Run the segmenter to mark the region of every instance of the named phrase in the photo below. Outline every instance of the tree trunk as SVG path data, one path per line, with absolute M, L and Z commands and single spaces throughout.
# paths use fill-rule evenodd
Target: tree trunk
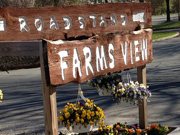
M 167 22 L 170 22 L 170 0 L 166 0 L 166 10 L 167 18 Z

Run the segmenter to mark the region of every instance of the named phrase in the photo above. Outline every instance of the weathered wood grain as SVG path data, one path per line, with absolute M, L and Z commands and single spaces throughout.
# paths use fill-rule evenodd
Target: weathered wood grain
M 147 97 L 142 98 L 144 99 L 139 99 L 138 103 L 139 115 L 139 124 L 140 128 L 145 129 L 146 129 L 148 125 L 148 120 L 147 122 L 148 118 L 148 112 L 147 101 Z M 146 69 L 146 65 L 144 65 L 137 68 L 137 78 L 138 82 L 144 84 L 146 86 L 147 86 L 147 82 Z
M 59 85 L 64 84 L 70 82 L 83 82 L 94 77 L 105 74 L 109 72 L 115 72 L 127 69 L 133 68 L 144 65 L 151 62 L 153 58 L 152 53 L 152 30 L 142 30 L 135 34 L 126 34 L 124 35 L 114 34 L 103 36 L 96 37 L 95 39 L 90 39 L 79 41 L 67 41 L 63 43 L 59 44 L 53 44 L 49 42 L 48 45 L 48 64 L 49 68 L 50 80 L 51 85 Z M 100 57 L 102 57 L 101 46 L 103 46 L 105 56 L 107 68 L 105 68 L 105 61 L 103 64 L 103 68 L 101 68 L 99 63 L 97 63 L 98 59 L 97 58 L 97 48 L 99 48 Z M 78 57 L 80 64 L 80 70 L 77 68 L 73 73 L 73 69 L 74 65 L 73 62 L 76 63 L 73 59 L 75 57 L 74 48 L 77 52 Z M 143 39 L 147 39 L 147 58 L 143 58 L 144 54 L 141 48 Z M 88 66 L 88 76 L 86 70 L 86 57 L 91 57 L 90 63 L 92 67 L 93 73 Z M 90 54 L 84 54 L 83 49 L 87 47 L 90 48 L 91 52 Z M 67 51 L 67 56 L 60 58 L 59 52 L 63 51 Z M 110 45 L 108 44 L 112 44 L 115 50 L 111 50 L 109 54 L 109 49 Z M 62 69 L 62 63 L 66 62 L 67 68 Z M 114 68 L 112 65 L 112 55 L 114 59 Z M 136 46 L 133 43 L 138 42 Z M 127 42 L 127 50 L 125 47 Z M 79 75 L 81 71 L 82 75 Z M 77 76 L 73 76 L 74 73 Z M 99 68 L 99 72 L 98 70 L 97 66 Z M 139 57 L 139 60 L 136 58 Z
M 58 125 L 57 108 L 56 90 L 56 87 L 54 87 L 51 85 L 46 81 L 49 75 L 46 67 L 44 67 L 46 61 L 45 60 L 47 59 L 47 55 L 45 54 L 44 47 L 45 46 L 44 41 L 40 46 L 40 63 L 41 69 L 42 87 L 43 99 L 44 109 L 44 113 L 45 119 L 44 117 L 45 125 L 45 134 L 48 135 L 58 135 Z
M 91 36 L 95 34 L 110 33 L 118 32 L 123 33 L 128 33 L 136 29 L 141 25 L 146 28 L 151 26 L 151 7 L 150 3 L 110 3 L 108 4 L 86 5 L 71 6 L 63 7 L 56 7 L 34 8 L 10 8 L 12 7 L 4 8 L 0 8 L 0 41 L 5 41 L 10 40 L 8 41 L 21 40 L 31 40 L 48 39 L 52 40 L 61 39 L 66 39 L 70 37 L 75 37 L 84 35 Z M 20 32 L 20 22 L 22 23 L 25 21 L 19 21 L 20 16 L 26 19 L 27 27 L 26 27 L 29 31 L 24 30 L 24 32 Z M 146 15 L 143 17 L 144 21 L 136 21 L 139 17 L 137 16 L 134 22 L 133 19 L 133 15 L 142 12 Z M 72 25 L 71 25 L 70 29 L 65 29 L 66 25 L 65 20 L 64 22 L 63 17 L 69 17 L 71 21 Z M 81 24 L 77 17 L 83 17 L 84 21 L 81 20 L 85 25 L 83 29 L 79 28 Z M 50 22 L 51 18 L 55 19 L 51 23 L 56 22 L 53 28 L 50 29 Z M 97 25 L 93 26 L 93 20 L 89 17 L 93 15 L 96 17 L 95 21 Z M 125 25 L 123 25 L 123 15 L 127 16 L 126 20 L 127 20 Z M 35 19 L 40 19 L 41 19 L 40 23 L 35 26 Z M 111 16 L 116 16 L 116 24 L 114 24 L 111 18 L 114 18 Z M 42 30 L 40 31 L 36 30 L 41 26 L 42 21 Z M 101 18 L 104 18 L 105 23 L 102 22 Z M 2 27 L 5 26 L 5 28 Z

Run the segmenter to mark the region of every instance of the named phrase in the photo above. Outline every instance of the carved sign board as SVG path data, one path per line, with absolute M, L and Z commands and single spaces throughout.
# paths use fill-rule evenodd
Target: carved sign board
M 151 26 L 151 8 L 150 3 L 111 3 L 107 4 L 87 5 L 70 6 L 64 7 L 55 7 L 33 8 L 0 8 L 0 41 L 15 40 L 25 40 L 48 39 L 53 40 L 60 39 L 64 39 L 69 37 L 84 36 L 91 36 L 95 34 L 108 33 L 120 32 L 127 33 L 136 29 L 140 25 L 142 25 L 147 28 L 147 27 Z
M 39 57 L 39 46 L 41 42 L 40 41 L 36 41 L 30 42 L 32 41 L 26 42 L 28 41 L 24 42 L 21 41 L 17 42 L 18 41 L 14 42 L 3 42 L 5 41 L 1 42 L 0 40 L 0 56 L 11 56 L 13 57 L 18 56 L 22 57 L 26 56 L 35 57 L 33 56 Z
M 123 35 L 113 34 L 100 37 L 96 37 L 96 39 L 90 39 L 79 41 L 64 41 L 66 42 L 61 41 L 61 43 L 57 44 L 54 42 L 48 42 L 47 48 L 48 54 L 48 61 L 50 80 L 51 85 L 59 85 L 64 84 L 70 82 L 83 82 L 93 78 L 97 76 L 106 74 L 110 72 L 115 72 L 127 69 L 133 68 L 144 65 L 151 62 L 153 57 L 152 54 L 152 29 L 145 29 L 135 33 Z

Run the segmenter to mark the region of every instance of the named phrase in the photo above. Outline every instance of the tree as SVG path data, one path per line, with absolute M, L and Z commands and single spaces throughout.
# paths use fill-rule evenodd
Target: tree
M 167 18 L 167 22 L 170 22 L 170 0 L 166 0 L 166 12 Z

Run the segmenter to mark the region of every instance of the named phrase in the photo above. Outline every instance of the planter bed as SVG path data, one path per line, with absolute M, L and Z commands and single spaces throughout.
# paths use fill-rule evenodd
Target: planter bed
M 111 133 L 99 132 L 97 128 L 92 130 L 95 130 L 93 131 L 84 133 L 80 133 L 77 135 L 162 135 L 162 134 L 152 133 L 148 134 L 143 134 L 131 133 L 127 134 L 129 133 L 117 133 L 119 134 Z M 164 135 L 170 135 L 170 133 L 171 133 L 177 128 L 175 127 L 168 127 L 169 131 L 165 134 L 163 134 Z M 61 133 L 60 133 L 59 135 L 65 135 Z

